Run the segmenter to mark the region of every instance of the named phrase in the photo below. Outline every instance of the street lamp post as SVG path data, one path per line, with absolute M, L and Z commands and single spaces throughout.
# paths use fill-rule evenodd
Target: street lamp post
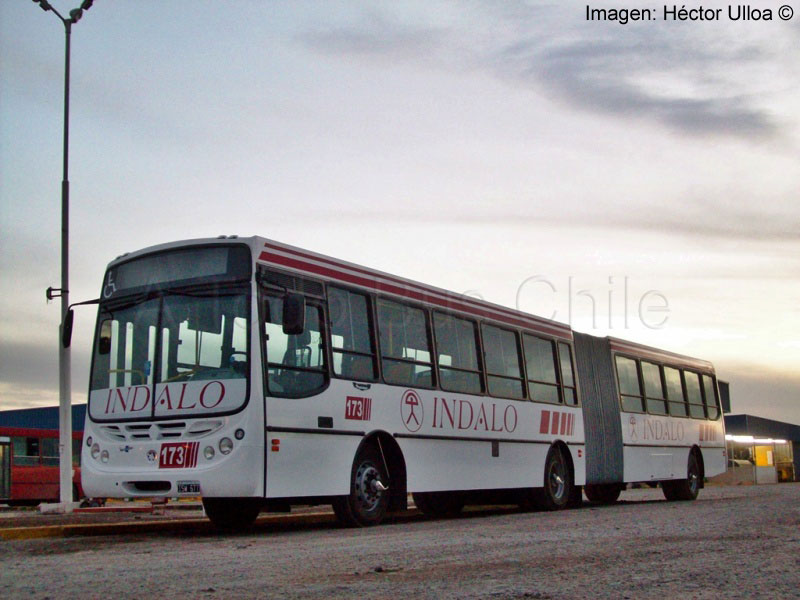
M 65 28 L 66 45 L 65 52 L 64 119 L 63 148 L 62 207 L 61 246 L 61 289 L 48 288 L 46 297 L 50 300 L 56 297 L 61 297 L 61 324 L 59 328 L 59 428 L 60 504 L 64 512 L 72 512 L 72 431 L 71 398 L 71 361 L 70 348 L 62 342 L 62 331 L 69 308 L 69 256 L 68 252 L 69 224 L 69 181 L 68 177 L 69 123 L 70 42 L 71 28 L 93 4 L 93 0 L 84 0 L 79 8 L 71 10 L 68 19 L 64 17 L 45 0 L 33 0 L 45 11 L 51 11 L 61 20 Z

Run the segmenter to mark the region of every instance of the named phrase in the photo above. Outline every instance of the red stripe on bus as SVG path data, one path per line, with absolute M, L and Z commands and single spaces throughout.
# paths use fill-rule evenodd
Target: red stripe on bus
M 418 292 L 393 285 L 375 281 L 319 265 L 312 264 L 288 257 L 262 252 L 259 259 L 266 262 L 270 262 L 342 281 L 381 292 L 386 292 L 425 303 L 463 312 L 515 326 L 551 335 L 565 339 L 564 333 L 559 330 L 549 328 L 537 323 L 490 313 L 490 312 L 447 299 L 434 298 Z
M 558 434 L 560 413 L 556 412 L 553 412 L 552 417 L 552 421 L 551 434 L 555 435 Z
M 561 424 L 560 435 L 564 436 L 567 432 L 567 428 L 568 422 L 570 415 L 568 414 L 564 414 L 562 415 Z
M 546 434 L 549 432 L 550 420 L 550 410 L 543 410 L 541 414 L 540 423 L 540 427 L 539 434 Z
M 199 442 L 191 442 L 190 445 L 190 449 L 189 456 L 190 454 L 189 468 L 193 468 L 196 467 L 197 461 L 198 456 Z
M 344 262 L 331 259 L 327 257 L 315 255 L 292 248 L 284 247 L 269 243 L 264 243 L 265 247 L 276 251 L 289 253 L 306 260 L 321 262 L 340 269 L 346 269 L 374 279 L 380 278 L 405 287 L 413 287 L 425 294 L 437 294 L 448 296 L 450 292 L 433 288 L 411 281 L 402 279 L 382 272 L 374 271 Z M 540 326 L 553 328 L 560 332 L 561 336 L 571 340 L 572 330 L 567 326 L 563 326 L 556 323 L 549 324 L 531 314 L 530 318 L 537 322 L 541 320 Z M 518 318 L 517 313 L 510 309 L 500 306 L 486 306 L 491 310 L 505 315 L 510 318 Z

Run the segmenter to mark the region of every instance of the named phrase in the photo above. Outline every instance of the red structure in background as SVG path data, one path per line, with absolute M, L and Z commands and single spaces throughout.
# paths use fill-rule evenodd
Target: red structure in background
M 12 505 L 36 505 L 42 502 L 56 502 L 60 501 L 59 484 L 59 436 L 57 407 L 0 411 L 0 502 Z M 73 406 L 73 420 L 74 428 L 72 436 L 73 472 L 73 499 L 77 500 L 84 497 L 80 479 L 80 453 L 86 405 Z

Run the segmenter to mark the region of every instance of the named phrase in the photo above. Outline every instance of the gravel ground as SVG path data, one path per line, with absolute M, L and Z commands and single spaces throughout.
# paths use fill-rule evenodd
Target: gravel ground
M 326 526 L 293 529 L 261 527 L 255 533 L 236 535 L 135 535 L 0 542 L 0 596 L 44 598 L 147 598 L 151 597 L 236 598 L 399 598 L 403 597 L 514 598 L 800 598 L 800 483 L 773 486 L 707 487 L 695 503 L 666 503 L 659 490 L 646 489 L 625 491 L 618 505 L 548 513 L 509 512 L 452 519 L 405 522 L 358 530 Z
M 57 514 L 42 514 L 36 509 L 6 509 L 0 510 L 0 529 L 23 527 L 39 527 L 57 525 L 74 525 L 139 521 L 166 521 L 204 518 L 202 506 L 196 506 L 164 509 L 160 513 L 144 512 L 108 512 Z

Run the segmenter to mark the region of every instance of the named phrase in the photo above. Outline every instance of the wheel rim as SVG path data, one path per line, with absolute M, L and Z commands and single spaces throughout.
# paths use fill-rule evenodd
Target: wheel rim
M 566 492 L 566 480 L 567 476 L 566 471 L 566 467 L 559 454 L 554 457 L 550 467 L 548 479 L 549 485 L 553 498 L 557 500 L 562 498 Z
M 698 488 L 699 484 L 699 476 L 696 461 L 693 460 L 690 465 L 688 477 L 688 482 L 690 490 L 694 494 Z
M 359 507 L 363 512 L 373 512 L 378 508 L 383 492 L 378 489 L 376 485 L 381 479 L 379 470 L 370 462 L 364 462 L 360 464 L 355 476 L 355 488 L 356 500 Z

